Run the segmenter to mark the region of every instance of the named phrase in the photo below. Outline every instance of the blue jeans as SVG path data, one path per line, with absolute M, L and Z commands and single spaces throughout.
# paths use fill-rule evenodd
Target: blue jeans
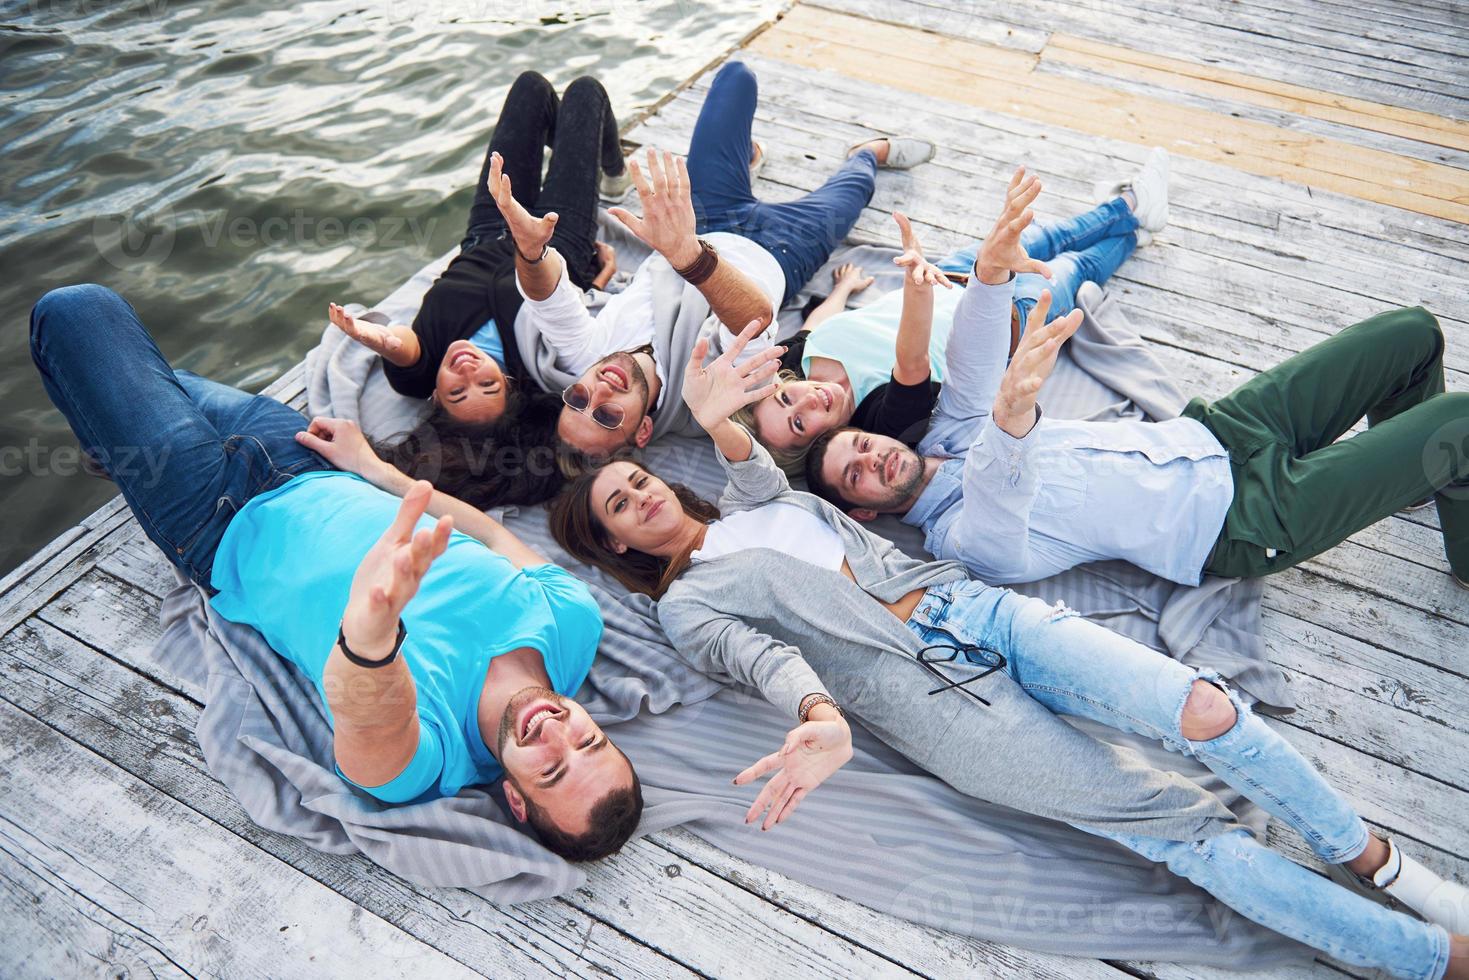
M 1013 296 L 1023 333 L 1027 318 L 1043 290 L 1051 290 L 1052 300 L 1047 322 L 1070 312 L 1076 307 L 1076 292 L 1084 282 L 1105 283 L 1136 247 L 1137 218 L 1119 196 L 1079 215 L 1047 224 L 1033 223 L 1022 232 L 1022 243 L 1030 257 L 1048 263 L 1053 278 L 1049 280 L 1037 274 L 1027 272 L 1016 277 Z M 937 264 L 946 271 L 970 273 L 981 244 L 977 242 L 950 255 Z
M 31 314 L 31 352 L 45 388 L 77 436 L 82 448 L 108 471 L 146 533 L 171 562 L 194 581 L 208 589 L 215 552 L 230 519 L 251 497 L 275 488 L 299 473 L 331 467 L 321 457 L 298 444 L 293 436 L 308 424 L 301 414 L 268 397 L 256 396 L 171 368 L 130 305 L 110 289 L 94 284 L 53 289 L 36 304 Z
M 1070 610 L 973 580 L 930 588 L 906 625 L 926 644 L 972 644 L 1004 655 L 1006 672 L 1033 698 L 1054 712 L 1080 716 L 1161 741 L 1166 747 L 1200 760 L 1233 787 L 1299 832 L 1323 861 L 1341 864 L 1361 854 L 1369 833 L 1360 818 L 1301 755 L 1229 691 L 1239 719 L 1229 731 L 1209 741 L 1191 741 L 1181 734 L 1182 711 L 1196 681 L 1220 682 L 1215 672 L 1194 670 L 1128 638 L 1082 618 Z M 1449 937 L 1443 929 L 1388 910 L 1301 867 L 1261 845 L 1244 830 L 1196 842 L 1179 842 L 1081 828 L 1114 840 L 1190 880 L 1252 920 L 1352 964 L 1382 968 L 1412 978 L 1440 978 L 1448 965 Z M 971 685 L 982 697 L 984 680 Z
M 877 158 L 867 150 L 857 153 L 817 190 L 791 202 L 767 203 L 754 198 L 749 169 L 752 151 L 751 130 L 759 91 L 754 73 L 741 62 L 729 62 L 718 71 L 697 120 L 687 160 L 698 233 L 731 232 L 750 239 L 774 254 L 785 275 L 786 289 L 782 306 L 805 285 L 845 237 L 874 193 Z

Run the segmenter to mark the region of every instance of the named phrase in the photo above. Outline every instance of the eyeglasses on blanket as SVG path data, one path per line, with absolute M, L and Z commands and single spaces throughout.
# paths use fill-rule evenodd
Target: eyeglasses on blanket
M 966 685 L 983 679 L 1004 668 L 1007 662 L 1003 654 L 998 651 L 972 644 L 933 644 L 920 650 L 916 657 L 916 661 L 945 684 L 927 693 L 931 696 L 953 689 L 968 695 L 987 707 L 991 706 L 991 702 L 969 689 Z M 954 680 L 941 671 L 937 665 L 955 662 L 962 653 L 969 664 L 984 667 L 982 671 L 972 676 L 959 680 Z M 996 662 L 991 664 L 975 658 L 981 654 L 995 658 Z M 947 656 L 935 655 L 932 651 L 947 651 Z
M 584 384 L 577 382 L 565 388 L 562 393 L 562 400 L 565 405 L 578 413 L 587 414 L 597 425 L 610 430 L 616 430 L 621 427 L 625 418 L 625 411 L 622 406 L 612 403 L 603 404 L 588 412 L 592 396 L 591 390 Z

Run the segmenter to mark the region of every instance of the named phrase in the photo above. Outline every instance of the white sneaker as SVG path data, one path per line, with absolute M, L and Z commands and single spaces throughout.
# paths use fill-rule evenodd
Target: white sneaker
M 1157 146 L 1150 153 L 1138 175 L 1130 181 L 1100 181 L 1093 185 L 1093 198 L 1099 203 L 1118 196 L 1125 190 L 1132 189 L 1137 201 L 1134 210 L 1142 230 L 1158 233 L 1168 223 L 1169 215 L 1168 189 L 1169 158 L 1166 149 Z
M 936 152 L 936 145 L 930 141 L 914 137 L 897 136 L 873 137 L 872 139 L 886 139 L 889 145 L 889 149 L 886 162 L 878 165 L 883 169 L 911 169 L 934 158 Z M 849 157 L 862 145 L 873 140 L 864 140 L 853 144 L 848 150 Z
M 1469 933 L 1469 890 L 1456 882 L 1444 879 L 1402 852 L 1392 840 L 1388 840 L 1389 854 L 1387 862 L 1371 879 L 1361 878 L 1341 865 L 1330 866 L 1331 877 L 1374 900 L 1410 910 L 1427 922 L 1441 926 L 1452 934 L 1461 935 Z

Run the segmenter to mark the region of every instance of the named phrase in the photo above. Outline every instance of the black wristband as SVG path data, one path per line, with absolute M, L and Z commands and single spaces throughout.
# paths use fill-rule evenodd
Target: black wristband
M 528 264 L 533 265 L 538 264 L 544 260 L 549 250 L 549 245 L 544 245 L 542 252 L 539 257 L 532 259 L 526 256 L 512 239 L 512 243 L 516 253 L 519 258 Z
M 372 669 L 383 667 L 393 662 L 397 657 L 406 638 L 406 627 L 400 617 L 398 621 L 397 637 L 391 653 L 386 657 L 380 660 L 371 660 L 359 656 L 350 649 L 346 641 L 343 628 L 340 624 L 337 643 L 345 657 L 352 663 L 363 668 Z

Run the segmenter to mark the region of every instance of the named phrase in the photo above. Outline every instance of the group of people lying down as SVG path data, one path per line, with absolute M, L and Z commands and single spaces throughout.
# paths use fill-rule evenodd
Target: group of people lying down
M 317 418 L 170 367 L 128 303 L 101 285 L 52 290 L 32 311 L 31 351 L 46 388 L 91 457 L 114 479 L 147 534 L 228 620 L 252 626 L 317 684 L 332 725 L 340 776 L 385 803 L 418 802 L 501 780 L 508 812 L 569 861 L 613 854 L 636 830 L 643 802 L 633 762 L 573 699 L 596 655 L 603 619 L 586 585 L 515 538 L 485 508 L 549 501 L 553 534 L 568 553 L 656 600 L 659 621 L 682 657 L 710 676 L 755 687 L 793 720 L 786 741 L 736 777 L 740 785 L 765 780 L 745 819 L 771 831 L 851 757 L 851 718 L 956 790 L 1112 839 L 1196 883 L 1245 916 L 1349 963 L 1415 978 L 1469 975 L 1469 894 L 1369 830 L 1351 805 L 1214 672 L 1196 670 L 1068 611 L 1003 588 L 1090 561 L 1119 558 L 1185 586 L 1205 575 L 1262 576 L 1294 565 L 1395 511 L 1435 501 L 1455 580 L 1469 575 L 1469 457 L 1423 452 L 1437 430 L 1469 418 L 1469 394 L 1445 393 L 1441 329 L 1424 309 L 1390 311 L 1349 327 L 1217 400 L 1195 399 L 1172 421 L 1075 421 L 1046 417 L 1036 396 L 1081 318 L 1077 289 L 1104 281 L 1168 219 L 1167 154 L 1157 149 L 1130 182 L 1099 185 L 1101 204 L 1056 224 L 1032 221 L 1041 181 L 1018 169 L 984 241 L 933 264 L 900 214 L 902 288 L 849 312 L 846 301 L 872 280 L 844 266 L 795 339 L 779 340 L 775 315 L 827 262 L 871 197 L 878 169 L 913 167 L 933 156 L 933 144 L 899 135 L 858 143 L 826 184 L 797 201 L 762 203 L 751 190 L 765 150 L 750 139 L 757 83 L 746 65 L 727 63 L 714 79 L 685 160 L 657 153 L 624 163 L 608 98 L 595 79 L 578 79 L 560 96 L 533 72 L 514 83 L 492 135 L 462 246 L 407 327 L 331 306 L 331 322 L 381 355 L 390 384 L 431 408 L 406 444 L 374 446 L 351 421 Z M 1213 795 L 1059 721 L 1079 714 L 1187 753 L 1303 836 L 1336 880 L 1319 877 L 1258 843 Z M 667 433 L 708 433 L 729 479 L 717 504 L 658 478 L 636 452 Z M 642 214 L 611 211 L 652 253 L 629 277 L 596 239 L 598 200 L 634 185 Z M 863 524 L 884 512 L 922 529 L 933 560 L 911 559 Z M 524 466 L 485 466 L 503 445 L 526 450 Z M 132 465 L 142 447 L 162 468 Z M 1370 428 L 1338 441 L 1365 414 Z

